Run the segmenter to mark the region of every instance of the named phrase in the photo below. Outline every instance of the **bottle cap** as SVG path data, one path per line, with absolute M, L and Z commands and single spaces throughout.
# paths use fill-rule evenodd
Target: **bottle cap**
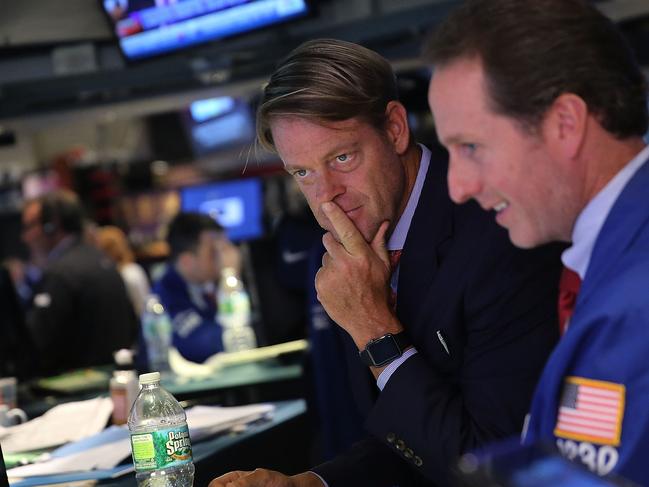
M 153 372 L 151 373 L 141 374 L 139 377 L 139 381 L 141 385 L 154 383 L 155 382 L 159 382 L 160 380 L 160 373 L 158 372 Z
M 133 362 L 133 352 L 128 349 L 120 349 L 114 353 L 114 358 L 117 365 L 122 366 L 131 366 Z

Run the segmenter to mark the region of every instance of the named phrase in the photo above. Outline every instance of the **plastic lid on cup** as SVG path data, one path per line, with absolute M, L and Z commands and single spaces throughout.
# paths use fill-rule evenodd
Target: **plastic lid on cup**
M 141 374 L 139 377 L 139 383 L 142 385 L 154 383 L 160 381 L 160 373 L 158 372 L 150 372 L 152 373 Z

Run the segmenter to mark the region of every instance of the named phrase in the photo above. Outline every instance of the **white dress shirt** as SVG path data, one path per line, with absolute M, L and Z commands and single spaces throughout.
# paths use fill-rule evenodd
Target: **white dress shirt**
M 565 266 L 575 271 L 583 281 L 586 274 L 594 246 L 600 231 L 611 209 L 626 185 L 636 172 L 649 158 L 649 146 L 647 146 L 618 172 L 606 185 L 586 206 L 577 218 L 572 235 L 572 246 L 565 250 L 562 255 L 562 261 Z

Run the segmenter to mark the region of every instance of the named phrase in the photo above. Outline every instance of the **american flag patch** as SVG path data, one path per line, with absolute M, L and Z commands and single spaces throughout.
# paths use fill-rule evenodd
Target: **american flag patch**
M 575 377 L 566 377 L 560 403 L 557 422 L 554 432 L 555 436 L 559 437 L 605 445 L 619 446 L 625 401 L 625 386 L 620 384 Z

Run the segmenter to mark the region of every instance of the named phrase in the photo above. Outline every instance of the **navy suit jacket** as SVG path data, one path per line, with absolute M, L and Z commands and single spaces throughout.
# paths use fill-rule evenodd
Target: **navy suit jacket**
M 49 261 L 35 290 L 34 303 L 27 317 L 27 324 L 36 347 L 43 373 L 52 374 L 66 370 L 113 363 L 113 351 L 132 346 L 137 337 L 138 323 L 123 280 L 111 261 L 97 249 L 77 239 L 72 241 L 54 258 Z
M 356 444 L 348 453 L 314 469 L 331 487 L 359 485 L 373 486 L 449 485 L 451 469 L 460 454 L 494 439 L 520 433 L 538 377 L 558 337 L 556 303 L 561 266 L 559 245 L 530 250 L 517 249 L 510 242 L 506 231 L 495 223 L 493 214 L 484 211 L 473 202 L 458 206 L 449 199 L 446 179 L 447 155 L 440 149 L 434 149 L 423 190 L 408 233 L 400 263 L 397 305 L 397 314 L 419 353 L 400 365 L 380 394 L 368 369 L 358 361 L 358 352 L 350 338 L 347 342 L 350 380 L 357 401 L 366 414 L 365 428 L 372 436 Z

